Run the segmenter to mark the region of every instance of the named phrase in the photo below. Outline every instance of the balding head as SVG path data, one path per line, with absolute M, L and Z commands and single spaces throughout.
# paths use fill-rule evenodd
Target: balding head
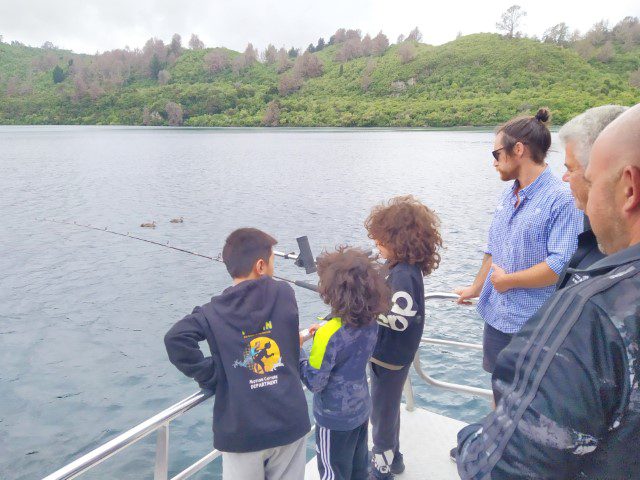
M 615 156 L 615 160 L 620 164 L 640 166 L 640 103 L 624 112 L 606 127 L 597 138 L 594 147 L 599 146 L 607 148 L 611 154 Z
M 607 126 L 598 137 L 593 145 L 589 164 L 585 172 L 585 177 L 590 186 L 589 196 L 586 210 L 599 243 L 605 253 L 611 254 L 640 242 L 640 103 L 628 110 Z

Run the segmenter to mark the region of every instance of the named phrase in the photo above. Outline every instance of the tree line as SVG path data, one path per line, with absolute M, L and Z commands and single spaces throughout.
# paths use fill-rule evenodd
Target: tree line
M 7 96 L 25 95 L 33 91 L 29 84 L 32 76 L 44 70 L 51 71 L 53 83 L 58 84 L 68 79 L 74 86 L 73 100 L 87 98 L 96 99 L 108 91 L 144 80 L 152 80 L 163 86 L 171 82 L 171 68 L 186 50 L 196 51 L 207 49 L 197 34 L 191 34 L 187 48 L 183 47 L 181 35 L 175 33 L 168 44 L 157 38 L 150 38 L 141 49 L 117 49 L 94 55 L 74 55 L 57 47 L 48 41 L 42 45 L 43 55 L 33 61 L 31 72 L 24 78 L 12 76 L 0 80 L 5 85 L 4 92 Z M 323 63 L 315 54 L 332 45 L 337 45 L 334 61 L 341 63 L 363 57 L 375 57 L 383 54 L 391 46 L 388 38 L 382 31 L 372 38 L 369 34 L 362 35 L 361 30 L 340 28 L 325 42 L 323 37 L 303 50 L 269 45 L 260 53 L 250 42 L 241 54 L 222 48 L 211 49 L 203 58 L 202 69 L 213 75 L 229 69 L 236 77 L 258 62 L 274 66 L 279 74 L 283 74 L 278 89 L 282 96 L 297 91 L 306 79 L 322 75 Z M 637 17 L 626 17 L 610 29 L 606 21 L 599 21 L 583 35 L 578 31 L 571 31 L 566 23 L 557 24 L 546 30 L 540 39 L 532 36 L 534 40 L 574 49 L 585 59 L 607 62 L 614 58 L 614 44 L 622 45 L 622 49 L 629 50 L 640 44 L 640 23 Z M 520 38 L 524 36 L 518 29 L 526 13 L 519 5 L 513 5 L 502 14 L 496 28 L 508 38 Z M 416 45 L 424 38 L 417 26 L 406 36 L 400 35 L 397 40 L 397 52 L 403 64 L 412 61 L 416 55 Z M 636 86 L 640 81 L 640 72 L 633 72 L 631 82 Z M 14 41 L 10 45 L 21 46 L 20 42 Z M 362 85 L 369 83 L 366 74 Z M 371 62 L 368 68 L 372 69 L 375 63 Z
M 167 43 L 157 38 L 150 38 L 141 49 L 117 49 L 94 55 L 74 54 L 47 42 L 37 50 L 12 41 L 14 54 L 24 56 L 21 70 L 11 64 L 0 65 L 0 95 L 12 100 L 0 109 L 0 118 L 19 118 L 29 111 L 30 118 L 48 118 L 47 111 L 55 104 L 56 118 L 76 118 L 88 123 L 104 117 L 98 109 L 109 109 L 108 122 L 179 125 L 188 120 L 194 125 L 219 124 L 225 118 L 234 118 L 233 124 L 309 124 L 334 121 L 311 113 L 315 100 L 324 102 L 344 86 L 353 100 L 422 95 L 412 100 L 412 104 L 426 106 L 452 94 L 474 96 L 508 92 L 542 80 L 528 78 L 502 78 L 482 73 L 482 64 L 472 59 L 473 66 L 461 63 L 449 72 L 450 62 L 438 63 L 434 47 L 424 46 L 422 32 L 416 27 L 407 34 L 400 35 L 393 44 L 382 31 L 373 36 L 356 29 L 339 28 L 327 40 L 320 38 L 305 49 L 270 45 L 261 51 L 249 43 L 241 53 L 221 47 L 210 48 L 194 33 L 185 47 L 178 33 Z M 626 17 L 612 27 L 602 20 L 584 34 L 571 30 L 563 23 L 548 28 L 541 37 L 528 40 L 575 52 L 592 65 L 618 75 L 588 87 L 600 96 L 625 88 L 618 78 L 628 76 L 624 82 L 640 89 L 640 23 L 636 17 Z M 528 51 L 519 25 L 526 13 L 516 4 L 503 13 L 496 25 L 506 43 L 523 49 L 517 60 Z M 336 112 L 339 124 L 367 125 L 382 121 L 411 125 L 418 120 L 403 116 L 388 118 L 369 109 L 364 113 Z M 470 116 L 453 109 L 453 122 L 478 122 L 487 112 Z M 288 101 L 308 83 L 326 91 L 303 90 L 306 106 L 298 101 Z M 536 70 L 540 62 L 532 57 L 525 69 Z M 310 113 L 292 115 L 291 105 Z M 465 53 L 475 48 L 472 42 L 463 42 Z M 471 78 L 461 75 L 468 68 L 476 69 Z M 438 115 L 435 124 L 440 124 L 446 119 Z M 7 45 L 0 42 L 0 54 Z

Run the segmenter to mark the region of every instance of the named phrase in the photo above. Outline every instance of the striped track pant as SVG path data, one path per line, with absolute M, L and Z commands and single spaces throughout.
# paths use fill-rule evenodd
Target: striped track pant
M 316 424 L 316 445 L 318 468 L 321 480 L 366 480 L 368 476 L 368 449 L 367 445 L 368 427 L 367 421 L 355 429 L 346 431 L 331 430 Z

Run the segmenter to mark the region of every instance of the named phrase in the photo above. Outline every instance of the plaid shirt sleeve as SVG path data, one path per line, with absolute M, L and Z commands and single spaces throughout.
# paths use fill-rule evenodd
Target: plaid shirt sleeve
M 548 250 L 548 256 L 545 261 L 555 273 L 559 275 L 577 248 L 577 237 L 582 232 L 584 224 L 584 217 L 582 212 L 575 207 L 571 195 L 563 198 L 563 202 L 555 212 L 551 222 L 547 246 Z

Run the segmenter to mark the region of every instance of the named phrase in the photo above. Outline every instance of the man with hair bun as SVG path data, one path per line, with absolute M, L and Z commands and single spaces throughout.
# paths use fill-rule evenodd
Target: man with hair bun
M 640 346 L 640 103 L 620 115 L 601 132 L 593 145 L 585 175 L 588 191 L 585 209 L 601 249 L 608 256 L 583 269 L 570 270 L 571 277 L 566 287 L 556 292 L 513 339 L 499 358 L 491 381 L 497 408 L 477 424 L 467 426 L 458 433 L 457 463 L 459 476 L 464 480 L 571 479 L 640 479 Z
M 589 109 L 567 122 L 559 131 L 560 140 L 565 150 L 565 163 L 566 171 L 562 179 L 569 184 L 577 208 L 584 211 L 587 202 L 588 192 L 588 185 L 584 177 L 584 172 L 588 164 L 592 146 L 600 132 L 628 108 L 617 105 L 606 105 Z M 599 250 L 596 238 L 592 230 L 587 216 L 584 218 L 584 230 L 578 237 L 578 246 L 576 251 L 565 267 L 556 285 L 558 289 L 565 287 L 570 277 L 567 272 L 568 268 L 585 268 L 602 258 L 604 254 Z
M 510 120 L 497 129 L 492 153 L 494 167 L 503 181 L 514 181 L 503 193 L 496 207 L 489 232 L 489 237 L 481 267 L 472 285 L 455 289 L 460 296 L 459 303 L 466 303 L 470 298 L 479 297 L 478 311 L 485 322 L 483 337 L 483 367 L 489 374 L 493 372 L 498 355 L 509 343 L 512 337 L 553 293 L 560 274 L 576 248 L 578 234 L 583 230 L 583 214 L 576 209 L 568 188 L 552 174 L 545 160 L 552 139 L 547 124 L 550 114 L 548 109 L 540 108 L 535 116 L 521 116 Z

